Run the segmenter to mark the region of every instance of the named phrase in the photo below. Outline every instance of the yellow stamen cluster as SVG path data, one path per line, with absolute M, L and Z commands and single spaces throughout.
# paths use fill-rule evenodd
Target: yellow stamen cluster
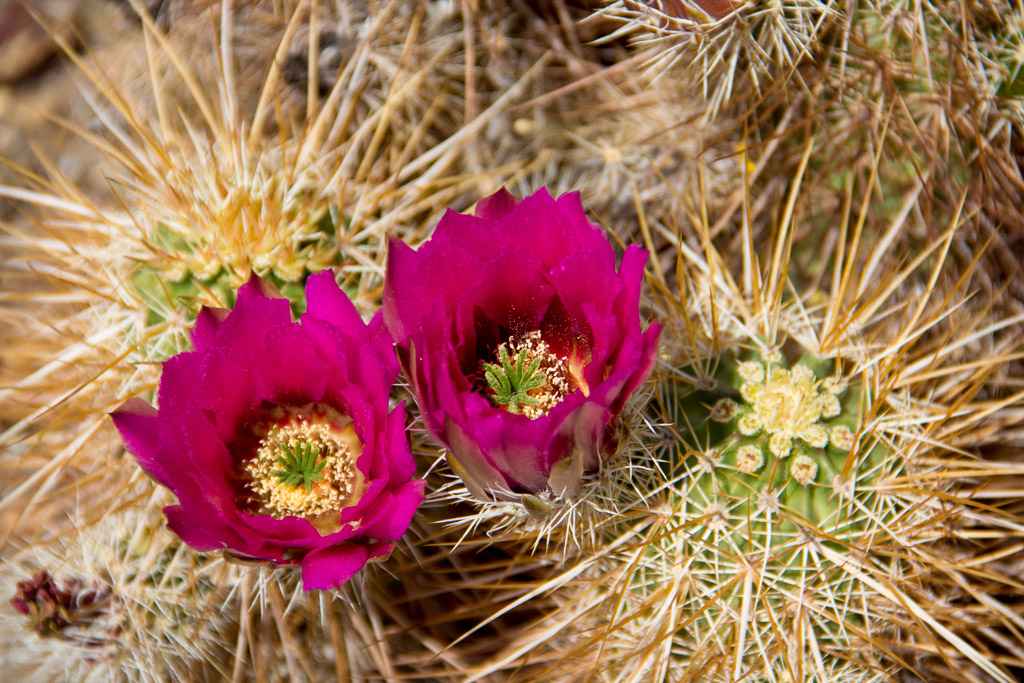
M 527 366 L 532 365 L 536 360 L 540 361 L 535 371 L 535 375 L 542 375 L 545 380 L 544 384 L 527 392 L 528 396 L 537 401 L 537 405 L 523 404 L 519 405 L 516 412 L 533 419 L 549 414 L 554 407 L 576 390 L 577 384 L 565 359 L 552 352 L 539 331 L 534 331 L 518 338 L 512 337 L 500 346 L 506 348 L 510 358 L 517 359 L 522 351 L 526 351 L 522 362 Z
M 740 365 L 740 375 L 746 380 L 740 387 L 740 394 L 750 406 L 750 410 L 739 419 L 738 428 L 743 435 L 752 436 L 764 431 L 769 437 L 769 450 L 778 457 L 786 457 L 791 451 L 794 439 L 799 439 L 813 448 L 823 448 L 828 444 L 829 434 L 820 422 L 824 418 L 834 417 L 840 413 L 841 407 L 836 395 L 829 392 L 819 392 L 819 384 L 812 370 L 804 365 L 797 365 L 790 369 L 769 367 L 767 371 L 758 363 L 748 362 Z M 763 381 L 756 381 L 759 376 Z
M 363 493 L 365 482 L 356 462 L 364 447 L 356 434 L 351 418 L 320 404 L 300 408 L 276 407 L 253 429 L 260 440 L 255 456 L 244 467 L 251 480 L 250 488 L 260 506 L 260 512 L 281 519 L 288 516 L 302 517 L 312 522 L 321 534 L 333 533 L 341 527 L 338 520 L 340 510 L 354 503 Z M 289 485 L 280 475 L 283 458 L 297 449 L 306 449 L 316 453 L 316 465 L 319 469 L 319 477 L 309 485 Z

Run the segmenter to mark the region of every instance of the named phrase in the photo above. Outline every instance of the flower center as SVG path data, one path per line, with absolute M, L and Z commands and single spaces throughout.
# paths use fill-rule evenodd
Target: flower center
M 496 405 L 514 414 L 521 414 L 533 419 L 546 415 L 567 396 L 576 391 L 578 384 L 566 360 L 552 352 L 537 330 L 519 338 L 511 337 L 499 346 L 497 352 L 498 363 L 480 362 L 489 390 L 488 397 Z
M 364 447 L 356 434 L 352 420 L 329 407 L 318 404 L 300 408 L 276 407 L 254 428 L 260 442 L 255 455 L 244 467 L 251 479 L 250 487 L 260 506 L 260 512 L 281 519 L 288 516 L 302 517 L 310 521 L 322 535 L 339 530 L 338 512 L 359 499 L 365 487 L 364 477 L 355 464 Z

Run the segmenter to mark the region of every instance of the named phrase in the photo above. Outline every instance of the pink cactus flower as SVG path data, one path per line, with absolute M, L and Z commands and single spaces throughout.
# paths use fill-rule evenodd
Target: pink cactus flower
M 346 582 L 372 558 L 386 556 L 407 528 L 423 497 L 424 481 L 411 479 L 416 468 L 408 445 L 403 404 L 389 411 L 389 394 L 398 372 L 391 340 L 378 315 L 367 326 L 328 271 L 311 276 L 306 283 L 306 312 L 293 323 L 289 304 L 255 275 L 239 291 L 234 309 L 203 308 L 191 333 L 194 348 L 163 363 L 156 409 L 140 399 L 131 399 L 111 415 L 128 449 L 148 474 L 175 493 L 179 503 L 165 508 L 168 525 L 186 544 L 199 551 L 223 550 L 234 557 L 302 566 L 303 589 L 332 589 Z
M 614 446 L 614 424 L 630 396 L 652 372 L 660 329 L 656 322 L 642 331 L 638 303 L 647 253 L 636 246 L 627 247 L 620 261 L 600 229 L 587 219 L 577 193 L 554 199 L 543 189 L 520 201 L 503 190 L 479 203 L 475 216 L 447 211 L 429 241 L 415 251 L 396 239 L 391 240 L 383 295 L 384 321 L 395 339 L 400 358 L 430 434 L 446 447 L 449 462 L 475 496 L 485 500 L 510 500 L 524 494 L 572 497 L 579 491 L 585 474 L 597 471 L 603 459 Z

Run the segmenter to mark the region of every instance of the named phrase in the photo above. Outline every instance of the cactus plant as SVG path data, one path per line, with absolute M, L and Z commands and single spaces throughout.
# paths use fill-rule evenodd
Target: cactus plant
M 1019 449 L 1020 359 L 1019 268 L 980 244 L 1016 244 L 1019 7 L 1000 15 L 994 3 L 810 2 L 607 2 L 601 16 L 576 24 L 594 3 L 383 2 L 287 3 L 178 0 L 152 20 L 135 0 L 137 78 L 116 82 L 106 56 L 68 51 L 85 76 L 94 122 L 71 128 L 96 146 L 106 188 L 76 187 L 44 157 L 44 176 L 13 167 L 0 189 L 22 212 L 4 215 L 0 338 L 9 350 L 0 364 L 2 589 L 17 602 L 0 610 L 0 630 L 9 637 L 0 659 L 25 677 L 292 679 L 585 680 L 598 668 L 608 680 L 1014 680 L 1021 666 Z M 386 565 L 368 565 L 338 591 L 304 594 L 296 571 L 187 550 L 165 532 L 157 507 L 169 504 L 122 452 L 106 414 L 131 395 L 154 396 L 157 363 L 180 351 L 201 305 L 230 306 L 231 292 L 255 270 L 302 307 L 301 287 L 312 272 L 331 266 L 364 318 L 380 306 L 386 236 L 419 244 L 447 204 L 461 210 L 506 184 L 523 197 L 547 185 L 558 195 L 577 190 L 615 249 L 638 243 L 650 253 L 640 319 L 665 323 L 655 374 L 620 410 L 599 467 L 586 472 L 570 501 L 535 496 L 483 504 L 464 488 L 414 411 L 409 430 L 431 495 Z M 615 15 L 647 38 L 590 40 Z M 316 479 L 305 450 L 296 484 Z
M 18 671 L 32 680 L 71 678 L 79 680 L 107 680 L 120 677 L 149 681 L 195 677 L 223 654 L 223 636 L 232 630 L 232 613 L 211 607 L 227 599 L 230 589 L 227 575 L 238 573 L 217 557 L 190 552 L 164 530 L 158 493 L 148 503 L 111 515 L 60 545 L 24 549 L 2 572 L 4 588 L 16 610 L 2 613 L 6 633 L 26 633 L 24 638 L 5 640 L 4 657 L 9 671 Z

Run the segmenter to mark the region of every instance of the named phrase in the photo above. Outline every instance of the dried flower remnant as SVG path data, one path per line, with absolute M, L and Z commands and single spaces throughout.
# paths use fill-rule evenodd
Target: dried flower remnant
M 728 398 L 721 399 L 712 406 L 708 419 L 721 423 L 729 422 L 738 416 L 737 431 L 744 437 L 757 437 L 774 457 L 785 458 L 792 453 L 795 445 L 812 449 L 824 449 L 829 443 L 830 433 L 835 432 L 840 442 L 849 428 L 844 425 L 828 426 L 824 421 L 839 416 L 842 410 L 838 394 L 844 389 L 834 383 L 819 380 L 809 366 L 798 364 L 791 368 L 784 367 L 778 362 L 770 363 L 768 369 L 758 361 L 742 361 L 737 364 L 737 373 L 741 381 L 739 392 L 746 406 L 742 407 Z M 730 410 L 722 409 L 725 404 L 730 405 Z
M 82 581 L 74 579 L 58 584 L 47 570 L 41 570 L 30 580 L 17 583 L 17 593 L 10 601 L 11 606 L 30 620 L 28 626 L 42 637 L 55 637 L 74 642 L 81 645 L 98 647 L 107 644 L 108 640 L 97 638 L 91 628 L 94 623 L 103 620 L 108 613 L 111 601 L 111 595 L 108 589 L 97 586 L 86 586 Z
M 817 424 L 822 412 L 819 403 L 814 375 L 807 367 L 798 365 L 791 370 L 778 367 L 771 368 L 770 373 L 760 370 L 756 373 L 760 380 L 747 379 L 740 387 L 740 393 L 751 405 L 751 412 L 758 430 L 762 428 L 771 435 L 781 434 L 789 439 L 798 436 L 808 442 L 818 441 L 820 428 Z M 745 376 L 741 368 L 740 375 Z
M 203 308 L 191 333 L 195 349 L 164 362 L 156 411 L 140 399 L 132 399 L 112 416 L 128 447 L 148 474 L 177 493 L 179 504 L 165 509 L 169 527 L 195 550 L 224 549 L 230 556 L 302 566 L 304 589 L 329 589 L 344 583 L 370 559 L 388 554 L 409 524 L 423 496 L 423 481 L 411 479 L 415 469 L 406 436 L 404 406 L 389 411 L 389 393 L 399 370 L 379 315 L 367 327 L 328 271 L 310 277 L 306 285 L 307 309 L 300 322 L 291 321 L 289 301 L 279 298 L 256 276 L 240 289 L 234 310 Z
M 736 402 L 728 398 L 724 398 L 715 402 L 710 411 L 709 419 L 718 422 L 728 422 L 738 415 L 740 407 Z
M 660 327 L 655 322 L 644 332 L 640 325 L 639 298 L 646 252 L 629 245 L 619 262 L 601 230 L 587 219 L 576 193 L 555 199 L 543 189 L 520 201 L 503 190 L 481 201 L 474 216 L 448 211 L 429 240 L 416 251 L 397 240 L 391 240 L 384 293 L 384 320 L 393 336 L 429 433 L 447 447 L 449 461 L 477 500 L 514 500 L 525 494 L 571 499 L 579 490 L 585 473 L 596 471 L 615 443 L 610 429 L 630 396 L 652 370 Z
M 742 447 L 737 451 L 736 458 L 736 465 L 738 470 L 747 474 L 752 474 L 758 471 L 764 463 L 764 459 L 763 454 L 760 448 L 754 445 L 747 445 Z
M 791 473 L 794 479 L 801 485 L 806 486 L 812 483 L 816 476 L 818 468 L 817 464 L 813 459 L 806 455 L 798 455 L 793 460 L 791 468 Z

